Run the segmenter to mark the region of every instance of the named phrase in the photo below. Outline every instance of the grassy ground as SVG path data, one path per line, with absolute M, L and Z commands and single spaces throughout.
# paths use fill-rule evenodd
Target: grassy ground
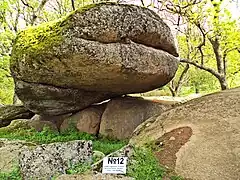
M 102 138 L 98 138 L 95 136 L 85 133 L 81 133 L 74 130 L 74 129 L 66 131 L 63 133 L 56 132 L 52 131 L 47 128 L 44 128 L 44 130 L 40 132 L 38 132 L 32 129 L 15 129 L 12 131 L 8 131 L 0 129 L 0 138 L 5 138 L 11 140 L 23 140 L 36 143 L 39 144 L 46 144 L 56 142 L 65 142 L 75 140 L 91 140 L 93 143 L 93 150 L 96 151 L 100 151 L 104 153 L 106 155 L 117 150 L 121 148 L 128 143 L 124 141 L 119 141 L 106 139 Z M 21 180 L 21 178 L 20 173 L 18 168 L 15 169 L 15 170 L 10 173 L 1 173 L 0 171 L 0 180 Z M 69 174 L 77 174 L 82 173 L 90 169 L 90 165 L 80 164 L 78 165 L 70 168 L 67 172 Z
M 95 150 L 103 152 L 104 154 L 108 154 L 115 151 L 120 148 L 127 144 L 127 142 L 121 141 L 111 140 L 102 138 L 98 138 L 92 135 L 85 133 L 81 133 L 74 130 L 69 130 L 62 133 L 50 131 L 48 128 L 44 128 L 44 130 L 40 132 L 36 132 L 36 131 L 32 129 L 26 130 L 15 130 L 11 132 L 1 131 L 0 129 L 0 138 L 5 138 L 13 140 L 23 140 L 36 143 L 39 144 L 46 144 L 56 142 L 65 142 L 75 140 L 92 140 L 93 144 L 93 150 Z
M 121 141 L 117 141 L 95 137 L 95 136 L 84 133 L 80 133 L 74 130 L 70 130 L 63 133 L 53 132 L 46 128 L 41 132 L 37 132 L 34 130 L 21 130 L 23 129 L 17 130 L 17 129 L 11 132 L 7 132 L 0 129 L 0 138 L 5 138 L 13 140 L 23 140 L 31 142 L 34 142 L 38 144 L 44 144 L 56 142 L 63 142 L 75 140 L 91 140 L 93 143 L 93 150 L 102 152 L 106 155 L 119 149 L 128 143 L 127 142 Z M 128 169 L 127 176 L 133 177 L 137 180 L 160 180 L 167 175 L 167 170 L 161 167 L 156 159 L 149 149 L 135 149 L 133 160 L 128 165 Z M 90 170 L 92 165 L 86 164 L 79 164 L 67 170 L 67 174 L 80 174 Z M 0 172 L 0 180 L 21 180 L 20 170 L 17 167 L 15 170 L 8 174 Z M 176 176 L 171 176 L 170 179 L 173 180 L 181 180 L 181 178 Z

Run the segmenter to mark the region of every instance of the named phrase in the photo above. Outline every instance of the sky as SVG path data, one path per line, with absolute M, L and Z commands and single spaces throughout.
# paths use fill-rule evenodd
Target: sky
M 232 12 L 233 18 L 237 19 L 238 18 L 240 17 L 240 0 L 233 0 L 238 2 L 238 6 L 237 7 L 237 3 L 226 3 L 228 0 L 225 0 L 225 3 L 223 6 L 224 7 L 226 7 L 228 9 Z M 124 1 L 128 3 L 128 4 L 132 4 L 141 5 L 141 0 L 122 0 Z M 21 29 L 25 28 L 25 24 L 23 20 L 20 20 L 20 27 Z M 151 2 L 151 0 L 143 0 L 146 5 L 150 4 Z M 166 22 L 170 27 L 172 25 L 168 23 L 170 22 Z M 157 2 L 157 0 L 152 0 L 153 2 Z M 161 17 L 161 14 L 160 15 Z
M 228 8 L 232 13 L 233 17 L 236 18 L 240 17 L 240 1 L 238 1 L 238 6 L 237 3 L 230 3 L 225 6 L 227 6 L 227 10 Z
M 230 10 L 235 18 L 240 17 L 240 0 L 233 0 L 235 2 L 231 3 L 227 2 L 227 0 L 223 2 L 226 2 L 223 5 L 223 7 L 225 7 Z M 125 0 L 129 3 L 134 4 L 141 5 L 141 1 L 139 0 Z M 151 2 L 151 0 L 144 0 L 142 1 L 146 4 L 150 4 Z M 154 0 L 156 1 L 158 0 Z M 232 0 L 230 0 L 228 0 L 230 1 Z

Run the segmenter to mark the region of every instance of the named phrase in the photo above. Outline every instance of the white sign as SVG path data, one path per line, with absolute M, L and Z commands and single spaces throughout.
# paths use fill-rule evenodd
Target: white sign
M 105 157 L 103 160 L 103 164 L 102 173 L 109 174 L 126 174 L 127 157 Z

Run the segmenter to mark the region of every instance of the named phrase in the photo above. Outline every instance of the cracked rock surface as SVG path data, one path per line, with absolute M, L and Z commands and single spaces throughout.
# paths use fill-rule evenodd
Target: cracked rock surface
M 43 144 L 32 148 L 26 148 L 21 150 L 19 157 L 20 169 L 23 179 L 48 179 L 58 174 L 66 174 L 66 170 L 80 163 L 91 163 L 92 155 L 92 141 L 81 141 L 73 141 L 62 143 Z
M 33 28 L 28 29 L 19 33 L 12 51 L 11 70 L 15 81 L 16 91 L 19 97 L 30 110 L 38 114 L 53 115 L 63 114 L 83 109 L 90 105 L 113 97 L 131 93 L 145 92 L 165 85 L 173 78 L 178 67 L 177 52 L 173 37 L 169 28 L 156 13 L 146 8 L 130 5 L 123 5 L 111 3 L 103 3 L 90 5 L 77 10 L 68 16 L 56 22 L 44 24 Z

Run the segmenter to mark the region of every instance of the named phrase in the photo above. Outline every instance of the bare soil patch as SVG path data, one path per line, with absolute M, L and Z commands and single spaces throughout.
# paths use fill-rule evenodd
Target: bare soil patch
M 160 164 L 166 166 L 167 168 L 174 169 L 176 165 L 176 158 L 177 160 L 176 154 L 183 145 L 189 140 L 192 135 L 192 129 L 189 127 L 181 127 L 173 130 L 164 134 L 164 135 L 155 142 L 155 147 L 154 153 L 157 158 L 158 159 Z

